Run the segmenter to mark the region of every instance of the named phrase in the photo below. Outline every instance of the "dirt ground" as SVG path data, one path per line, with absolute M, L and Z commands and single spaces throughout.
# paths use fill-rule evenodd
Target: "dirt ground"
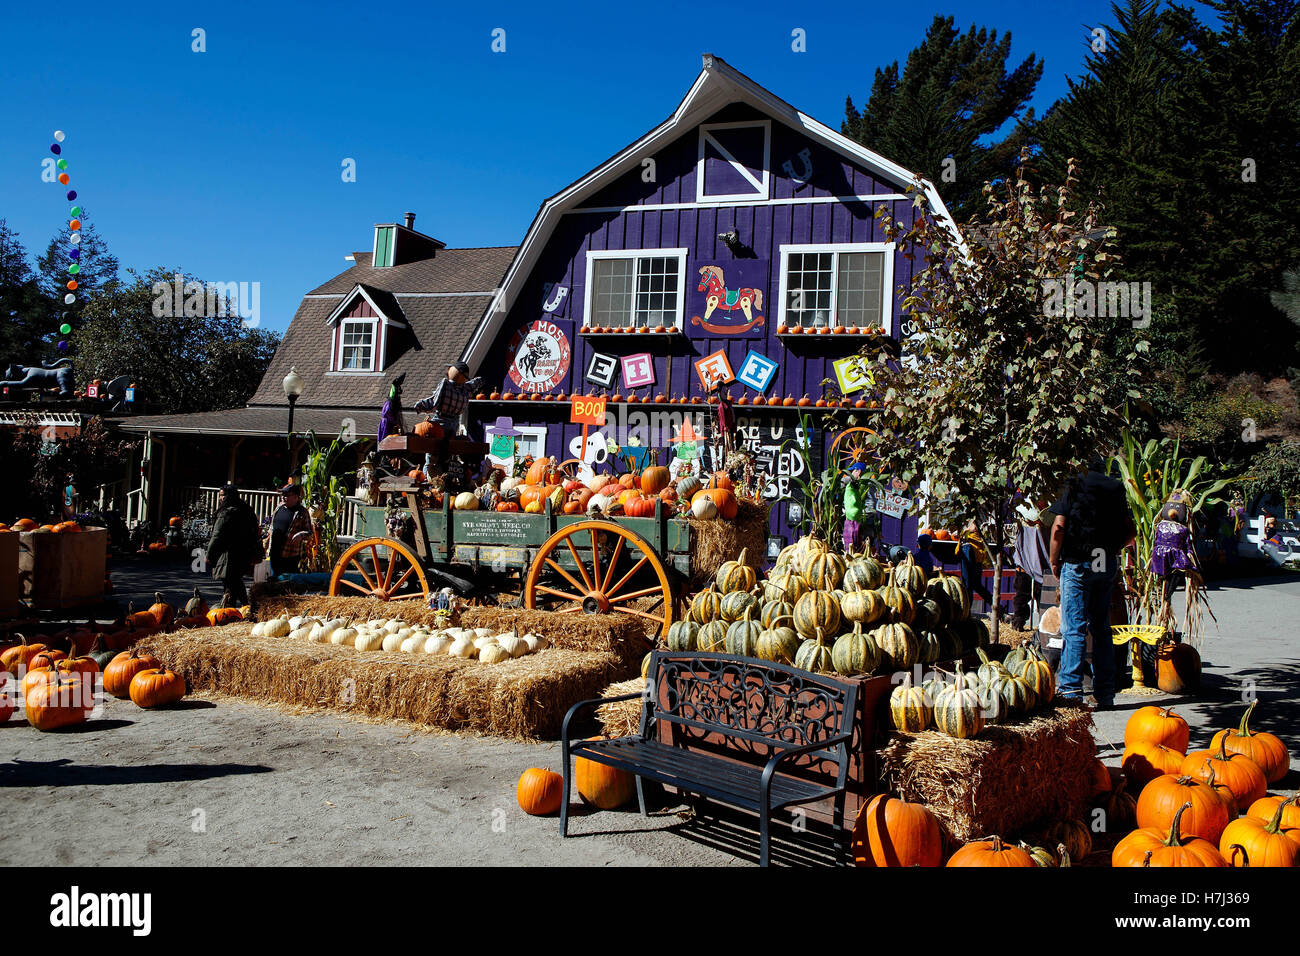
M 757 838 L 742 820 L 692 821 L 668 808 L 646 818 L 632 811 L 584 813 L 571 819 L 571 839 L 561 840 L 557 819 L 527 817 L 514 802 L 514 782 L 526 766 L 559 767 L 559 743 L 530 744 L 358 722 L 330 715 L 295 715 L 229 698 L 191 699 L 176 710 L 145 712 L 126 701 L 109 700 L 98 717 L 80 728 L 40 735 L 17 715 L 0 728 L 0 787 L 4 789 L 5 855 L 8 864 L 123 865 L 381 865 L 385 864 L 646 866 L 753 865 Z M 1300 714 L 1300 652 L 1300 577 L 1220 584 L 1210 596 L 1222 627 L 1206 635 L 1204 692 L 1178 708 L 1193 725 L 1192 746 L 1207 746 L 1211 730 L 1237 722 L 1245 695 L 1259 695 L 1257 728 L 1277 732 L 1296 749 Z M 1120 710 L 1097 715 L 1098 754 L 1109 763 L 1118 763 L 1124 723 L 1133 708 L 1167 698 L 1121 699 Z M 812 836 L 778 834 L 777 862 L 807 862 Z M 1295 789 L 1300 763 L 1276 789 Z

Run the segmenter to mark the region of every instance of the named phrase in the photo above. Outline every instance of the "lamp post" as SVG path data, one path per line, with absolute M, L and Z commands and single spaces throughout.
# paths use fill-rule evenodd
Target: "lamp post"
M 290 453 L 289 472 L 292 473 L 293 465 L 293 451 L 292 447 L 293 423 L 295 403 L 302 393 L 306 383 L 293 366 L 282 382 L 283 389 L 289 404 L 288 429 L 287 439 Z

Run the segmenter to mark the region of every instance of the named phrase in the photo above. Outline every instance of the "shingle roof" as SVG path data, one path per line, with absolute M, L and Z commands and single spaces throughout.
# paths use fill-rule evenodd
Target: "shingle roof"
M 390 381 L 404 372 L 403 404 L 409 406 L 432 393 L 449 365 L 459 359 L 516 251 L 515 246 L 472 249 L 443 249 L 430 259 L 382 269 L 370 269 L 370 253 L 355 253 L 358 264 L 313 290 L 301 302 L 249 406 L 286 406 L 281 381 L 293 366 L 306 382 L 298 407 L 368 407 L 377 410 L 386 398 Z M 389 328 L 388 363 L 383 375 L 351 375 L 328 372 L 331 329 L 326 320 L 358 283 L 364 285 L 380 309 L 399 322 L 404 319 L 410 329 Z
M 250 407 L 181 415 L 134 416 L 110 420 L 124 431 L 140 433 L 151 431 L 162 433 L 191 434 L 284 435 L 287 425 L 287 406 L 276 407 Z M 351 418 L 356 437 L 373 437 L 378 432 L 379 408 L 337 409 L 312 409 L 296 408 L 293 426 L 296 433 L 303 434 L 310 430 L 322 438 L 338 435 L 344 427 L 344 420 Z

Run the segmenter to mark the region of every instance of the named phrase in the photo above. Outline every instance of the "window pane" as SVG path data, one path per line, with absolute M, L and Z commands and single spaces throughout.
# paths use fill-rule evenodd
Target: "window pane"
M 836 316 L 838 325 L 875 327 L 881 324 L 882 306 L 883 253 L 839 253 L 838 260 Z
M 678 302 L 678 274 L 679 260 L 675 257 L 643 257 L 638 260 L 635 325 L 654 328 L 660 326 L 674 326 L 677 320 Z
M 633 290 L 634 258 L 620 259 L 597 259 L 593 264 L 592 316 L 588 324 L 600 327 L 622 327 L 631 324 Z
M 793 253 L 788 256 L 786 284 L 787 294 L 786 325 L 830 325 L 832 270 L 833 256 L 829 253 Z
M 370 322 L 344 322 L 342 334 L 342 354 L 341 367 L 345 370 L 369 370 L 372 366 L 372 350 L 374 327 Z

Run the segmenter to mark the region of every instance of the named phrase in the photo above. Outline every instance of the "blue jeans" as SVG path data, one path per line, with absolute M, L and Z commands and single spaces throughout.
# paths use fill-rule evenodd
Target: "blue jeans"
M 1115 694 L 1114 655 L 1110 625 L 1110 598 L 1116 575 L 1117 563 L 1109 554 L 1105 560 L 1106 571 L 1094 571 L 1090 563 L 1067 563 L 1063 565 L 1061 575 L 1062 628 L 1063 649 L 1057 679 L 1057 692 L 1061 697 L 1082 698 L 1087 634 L 1090 629 L 1093 637 L 1092 669 L 1093 673 L 1093 694 L 1099 703 L 1111 703 Z

